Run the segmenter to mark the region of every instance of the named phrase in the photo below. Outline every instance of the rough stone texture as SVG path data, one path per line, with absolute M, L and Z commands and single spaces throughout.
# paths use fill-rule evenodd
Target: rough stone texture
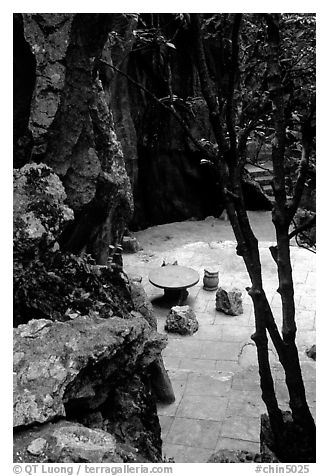
M 135 311 L 139 312 L 147 321 L 152 328 L 152 329 L 157 330 L 157 320 L 154 313 L 153 307 L 145 291 L 143 286 L 140 282 L 133 280 L 129 280 L 131 296 Z
M 14 438 L 14 461 L 18 462 L 33 463 L 37 462 L 48 463 L 76 463 L 80 462 L 93 463 L 101 463 L 110 462 L 119 463 L 125 460 L 138 461 L 138 454 L 135 448 L 127 446 L 124 450 L 115 437 L 109 433 L 100 429 L 94 429 L 88 428 L 78 423 L 62 421 L 55 423 L 51 423 L 23 431 Z
M 260 454 L 250 452 L 246 451 L 241 451 L 229 450 L 223 449 L 225 450 L 220 450 L 212 455 L 207 462 L 210 463 L 250 463 L 263 462 Z
M 48 164 L 63 182 L 67 196 L 67 202 L 75 214 L 75 219 L 65 230 L 60 243 L 63 248 L 76 252 L 86 251 L 92 254 L 99 264 L 106 264 L 109 253 L 109 244 L 120 244 L 126 222 L 130 219 L 133 207 L 130 183 L 125 167 L 121 146 L 117 139 L 114 129 L 112 114 L 108 107 L 102 84 L 97 78 L 95 58 L 99 57 L 115 22 L 116 14 L 25 14 L 16 16 L 18 42 L 15 49 L 16 61 L 28 51 L 33 60 L 29 64 L 29 71 L 25 72 L 31 78 L 29 91 L 17 89 L 14 107 L 15 117 L 21 115 L 28 117 L 15 134 L 15 152 L 14 163 L 20 165 L 23 157 L 25 162 L 31 160 Z M 24 72 L 19 69 L 17 83 L 22 84 Z M 25 99 L 28 92 L 31 96 L 30 102 Z M 31 157 L 27 151 L 31 148 Z
M 113 29 L 121 40 L 116 42 L 114 38 L 109 38 L 103 50 L 102 57 L 105 61 L 101 66 L 100 75 L 105 91 L 107 92 L 113 113 L 116 132 L 122 146 L 126 168 L 130 179 L 133 190 L 135 190 L 138 178 L 138 162 L 137 139 L 136 131 L 132 116 L 130 92 L 130 84 L 128 79 L 122 75 L 115 73 L 106 63 L 113 64 L 121 70 L 126 70 L 129 59 L 129 54 L 134 45 L 135 39 L 133 32 L 137 27 L 137 15 L 117 15 L 114 20 Z
M 116 379 L 124 378 L 125 374 L 137 367 L 145 368 L 158 356 L 165 345 L 165 339 L 150 329 L 145 321 L 134 318 L 125 320 L 118 318 L 104 320 L 99 318 L 77 317 L 74 321 L 62 323 L 43 320 L 32 320 L 26 325 L 22 325 L 14 330 L 14 427 L 36 423 L 44 423 L 66 415 L 68 407 L 78 403 L 88 410 L 95 409 L 105 402 Z
M 14 249 L 16 253 L 29 254 L 34 255 L 40 247 L 49 247 L 55 244 L 63 230 L 65 224 L 74 219 L 73 211 L 65 204 L 66 194 L 63 186 L 59 178 L 48 166 L 41 164 L 30 163 L 19 169 L 14 169 L 14 197 L 13 206 L 14 242 Z
M 161 354 L 151 365 L 150 368 L 151 382 L 152 388 L 158 400 L 164 403 L 171 403 L 175 401 L 175 397 L 171 382 L 163 362 Z M 132 315 L 140 315 L 144 317 L 151 327 L 152 329 L 157 330 L 157 320 L 151 303 L 141 283 L 130 279 L 130 288 L 132 301 L 135 309 L 136 310 L 131 312 Z
M 158 335 L 140 315 L 125 319 L 117 318 L 103 319 L 95 317 L 80 316 L 69 322 L 52 322 L 44 319 L 32 320 L 14 330 L 14 393 L 15 461 L 75 462 L 80 461 L 100 462 L 143 461 L 161 461 L 161 448 L 160 427 L 156 412 L 155 398 L 151 392 L 150 379 L 154 371 L 152 364 L 158 365 L 161 352 L 166 343 L 166 337 Z M 123 444 L 120 452 L 115 452 L 115 438 Z
M 81 462 L 92 463 L 108 463 L 137 462 L 148 462 L 133 446 L 119 442 L 114 436 L 104 430 L 88 428 L 78 423 L 62 421 L 54 423 L 51 423 L 25 430 L 15 435 L 13 448 L 14 452 L 13 459 L 16 462 L 35 463 L 77 463 Z M 37 452 L 33 450 L 38 447 Z
M 165 330 L 168 332 L 177 333 L 183 335 L 191 335 L 197 331 L 199 326 L 195 313 L 189 306 L 175 306 L 171 308 L 171 309 L 166 319 Z
M 47 131 L 53 122 L 60 103 L 60 95 L 65 83 L 65 67 L 62 63 L 66 56 L 69 44 L 69 37 L 73 19 L 73 15 L 69 14 L 25 14 L 23 18 L 25 39 L 29 44 L 36 61 L 36 81 L 29 122 L 29 126 L 34 140 L 34 147 L 38 149 L 38 152 L 45 152 L 47 144 Z
M 216 310 L 221 311 L 229 315 L 236 316 L 243 313 L 242 300 L 242 294 L 240 290 L 236 288 L 231 288 L 233 289 L 226 290 L 220 287 L 216 293 Z
M 45 438 L 38 438 L 34 439 L 29 445 L 27 449 L 27 451 L 31 454 L 36 456 L 42 453 L 44 450 L 47 443 L 47 440 L 43 439 Z
M 279 461 L 274 454 L 269 452 L 265 453 L 257 453 L 249 451 L 241 450 L 236 450 L 224 449 L 218 451 L 210 456 L 207 462 L 210 463 L 279 463 Z

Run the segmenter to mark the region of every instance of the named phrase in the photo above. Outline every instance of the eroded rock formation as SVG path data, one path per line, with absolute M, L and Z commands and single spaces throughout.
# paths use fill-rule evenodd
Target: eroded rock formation
M 95 436 L 110 439 L 114 448 L 117 439 L 131 445 L 131 449 L 137 450 L 147 460 L 161 460 L 160 427 L 156 416 L 155 401 L 148 389 L 148 368 L 153 361 L 158 358 L 166 343 L 165 337 L 153 331 L 145 320 L 132 317 L 125 319 L 118 318 L 104 319 L 81 316 L 68 322 L 53 322 L 45 320 L 31 320 L 28 324 L 19 326 L 14 332 L 14 426 L 20 430 L 17 434 L 17 445 L 22 448 L 21 441 L 28 429 L 30 435 L 23 450 L 33 454 L 29 447 L 33 439 L 40 438 L 40 425 L 66 419 L 67 423 L 50 427 L 52 432 L 57 432 L 58 438 L 63 439 L 62 432 L 67 430 L 71 435 L 73 426 L 86 435 L 91 445 Z M 105 440 L 103 451 L 110 457 L 115 451 Z M 100 433 L 92 432 L 74 423 L 83 424 L 87 427 L 102 429 Z M 66 433 L 68 450 L 74 442 L 73 437 Z M 39 427 L 32 431 L 31 427 L 37 423 Z M 55 461 L 50 454 L 49 461 Z M 149 428 L 145 422 L 149 421 Z M 61 453 L 57 451 L 59 459 Z
M 156 397 L 166 392 L 170 384 L 160 353 L 166 344 L 166 338 L 156 332 L 156 320 L 145 294 L 132 289 L 132 285 L 118 264 L 108 260 L 107 266 L 97 265 L 90 255 L 78 256 L 62 250 L 58 242 L 63 228 L 74 216 L 72 210 L 65 204 L 66 194 L 60 179 L 47 165 L 31 163 L 14 172 L 14 326 L 14 461 L 68 462 L 87 461 L 94 462 L 161 461 L 160 427 L 156 411 Z
M 112 116 L 107 104 L 103 88 L 97 77 L 96 65 L 113 25 L 116 15 L 104 14 L 24 14 L 15 16 L 17 38 L 15 52 L 18 64 L 20 55 L 30 58 L 27 73 L 30 78 L 28 91 L 20 88 L 26 72 L 17 67 L 17 72 L 14 107 L 15 117 L 24 116 L 14 133 L 15 149 L 14 165 L 20 166 L 31 160 L 48 164 L 63 182 L 67 196 L 67 204 L 74 210 L 75 220 L 65 229 L 61 239 L 62 248 L 76 252 L 85 250 L 93 255 L 99 264 L 106 264 L 109 252 L 108 243 L 116 245 L 121 240 L 126 222 L 130 219 L 133 207 L 130 183 L 125 168 L 121 145 L 116 138 Z
M 119 16 L 108 14 L 16 14 L 14 18 L 15 29 L 14 174 L 14 377 L 14 460 L 18 462 L 85 462 L 161 461 L 161 438 L 152 383 L 154 376 L 166 375 L 160 355 L 166 340 L 152 328 L 132 300 L 128 279 L 122 271 L 119 248 L 126 225 L 132 214 L 132 195 L 121 146 L 117 138 L 106 92 L 99 79 L 97 63 L 111 30 L 116 27 Z

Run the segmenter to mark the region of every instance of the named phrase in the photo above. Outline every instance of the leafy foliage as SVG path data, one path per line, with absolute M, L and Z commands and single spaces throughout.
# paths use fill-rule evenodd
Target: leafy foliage
M 311 227 L 301 232 L 296 235 L 296 241 L 298 246 L 309 249 L 312 251 L 316 251 L 316 228 L 314 223 Z M 304 225 L 310 221 L 315 215 L 315 213 L 311 211 L 304 208 L 299 208 L 294 218 L 294 224 L 295 228 L 300 227 Z

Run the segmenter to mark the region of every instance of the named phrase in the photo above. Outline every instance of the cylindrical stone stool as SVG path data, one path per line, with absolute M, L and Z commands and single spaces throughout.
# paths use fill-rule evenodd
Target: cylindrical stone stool
M 204 289 L 208 291 L 212 291 L 217 290 L 219 281 L 219 270 L 216 268 L 205 268 L 204 273 L 203 283 L 204 285 Z

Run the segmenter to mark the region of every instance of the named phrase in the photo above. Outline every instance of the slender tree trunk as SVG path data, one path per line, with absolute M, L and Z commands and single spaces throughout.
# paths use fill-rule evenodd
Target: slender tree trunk
M 277 402 L 269 360 L 267 330 L 272 340 L 285 371 L 287 385 L 290 397 L 290 405 L 294 421 L 310 432 L 310 441 L 313 441 L 315 426 L 306 401 L 304 388 L 295 341 L 296 330 L 295 317 L 294 295 L 289 245 L 289 220 L 287 214 L 284 167 L 283 163 L 285 132 L 283 91 L 280 82 L 280 70 L 278 62 L 272 59 L 278 57 L 278 32 L 274 23 L 269 26 L 271 56 L 270 73 L 272 100 L 275 105 L 274 116 L 276 134 L 273 144 L 274 191 L 276 203 L 273 213 L 273 221 L 276 227 L 277 237 L 277 247 L 276 260 L 278 268 L 279 290 L 282 299 L 283 319 L 283 339 L 279 333 L 263 288 L 258 243 L 251 229 L 244 202 L 241 186 L 241 171 L 244 159 L 243 146 L 236 148 L 236 139 L 234 129 L 234 117 L 232 104 L 233 96 L 232 90 L 228 97 L 226 120 L 230 144 L 227 144 L 221 117 L 220 108 L 223 99 L 217 96 L 208 72 L 203 45 L 199 14 L 191 14 L 191 20 L 196 39 L 196 61 L 202 90 L 209 109 L 209 115 L 219 150 L 217 165 L 219 173 L 219 179 L 225 205 L 237 242 L 237 253 L 243 257 L 252 285 L 248 292 L 252 299 L 254 307 L 256 331 L 252 337 L 256 344 L 259 368 L 262 397 L 266 405 L 277 449 L 280 454 L 285 454 L 287 442 L 284 437 L 285 429 L 282 413 Z M 232 42 L 236 46 L 238 35 L 238 26 L 242 18 L 236 18 Z M 231 82 L 236 77 L 231 69 Z M 235 57 L 237 62 L 238 55 L 235 49 Z
M 241 167 L 238 167 L 238 160 L 236 142 L 236 138 L 234 134 L 234 122 L 232 104 L 229 104 L 228 120 L 232 122 L 230 128 L 230 148 L 226 144 L 220 119 L 218 100 L 208 73 L 203 46 L 199 15 L 192 13 L 191 18 L 196 36 L 196 61 L 199 73 L 202 90 L 209 109 L 210 119 L 220 151 L 218 162 L 220 184 L 226 209 L 237 241 L 237 253 L 243 257 L 253 286 L 247 290 L 253 301 L 255 313 L 255 323 L 256 331 L 252 338 L 256 342 L 262 396 L 267 408 L 277 447 L 280 447 L 283 428 L 282 414 L 279 408 L 275 393 L 273 380 L 269 361 L 268 344 L 266 329 L 266 320 L 264 312 L 264 302 L 268 303 L 262 286 L 261 267 L 257 240 L 252 231 L 244 206 L 241 185 Z M 240 24 L 241 18 L 236 18 L 236 26 Z M 238 33 L 235 28 L 234 32 L 236 40 Z M 231 80 L 234 81 L 234 74 L 231 74 Z
M 306 401 L 305 390 L 300 367 L 297 348 L 295 342 L 297 328 L 295 318 L 294 289 L 290 253 L 289 227 L 294 214 L 287 201 L 285 189 L 284 157 L 285 151 L 285 127 L 284 94 L 281 79 L 279 52 L 280 45 L 279 24 L 279 15 L 266 15 L 268 29 L 269 49 L 268 59 L 269 71 L 268 81 L 273 107 L 273 115 L 275 131 L 275 135 L 272 145 L 273 174 L 274 176 L 273 185 L 276 202 L 272 214 L 272 219 L 276 229 L 277 247 L 275 257 L 278 271 L 279 285 L 278 291 L 281 297 L 283 322 L 282 327 L 283 345 L 280 341 L 280 353 L 286 376 L 286 382 L 290 399 L 290 405 L 294 421 L 310 432 L 310 437 L 315 437 L 315 424 Z M 297 185 L 299 194 L 299 188 L 303 188 L 302 177 Z

